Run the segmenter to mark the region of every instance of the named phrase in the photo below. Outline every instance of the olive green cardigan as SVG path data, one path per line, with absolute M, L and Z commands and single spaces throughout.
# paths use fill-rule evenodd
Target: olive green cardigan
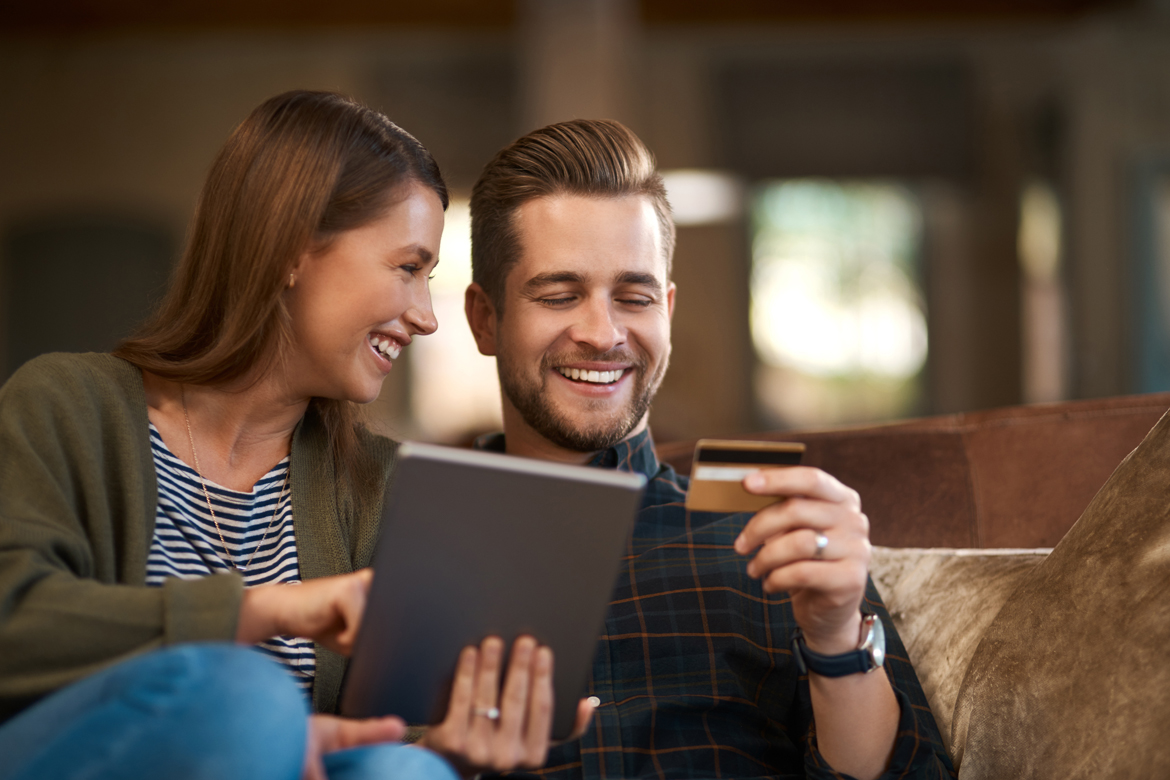
M 146 401 L 140 370 L 107 354 L 52 354 L 34 359 L 18 370 L 0 390 L 0 723 L 53 691 L 133 654 L 181 642 L 234 639 L 243 586 L 239 574 L 218 574 L 195 580 L 168 579 L 163 587 L 145 587 L 146 565 L 156 517 L 157 485 L 150 444 Z M 294 432 L 290 462 L 291 493 L 301 578 L 308 579 L 343 573 L 368 565 L 376 542 L 381 495 L 369 496 L 358 512 L 349 486 L 336 482 L 325 431 L 317 415 L 310 410 Z M 335 711 L 345 660 L 318 645 L 314 706 L 319 711 Z M 360 439 L 365 451 L 383 465 L 383 483 L 393 464 L 396 444 L 368 433 Z

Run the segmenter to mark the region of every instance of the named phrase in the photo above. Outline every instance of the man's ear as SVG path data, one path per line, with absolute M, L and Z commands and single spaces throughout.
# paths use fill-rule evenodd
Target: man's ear
M 666 294 L 666 299 L 668 314 L 668 319 L 672 320 L 676 293 L 676 284 L 669 281 Z
M 496 308 L 490 297 L 479 284 L 472 282 L 465 291 L 465 314 L 480 353 L 487 356 L 496 356 L 496 341 L 497 319 Z

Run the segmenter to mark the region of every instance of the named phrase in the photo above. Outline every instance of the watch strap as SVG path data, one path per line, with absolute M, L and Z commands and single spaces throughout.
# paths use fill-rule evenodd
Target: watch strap
M 876 655 L 865 640 L 866 630 L 865 621 L 870 617 L 870 613 L 863 613 L 863 635 L 860 648 L 840 654 L 826 655 L 814 652 L 808 648 L 800 628 L 796 628 L 792 641 L 792 651 L 800 673 L 805 675 L 810 671 L 824 677 L 840 677 L 871 671 L 881 666 L 884 659 L 884 637 L 882 637 L 880 649 Z M 873 621 L 881 621 L 875 615 Z

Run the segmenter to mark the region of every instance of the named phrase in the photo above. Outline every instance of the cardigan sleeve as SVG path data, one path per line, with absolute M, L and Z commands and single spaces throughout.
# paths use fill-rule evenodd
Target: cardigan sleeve
M 145 399 L 138 370 L 108 355 L 48 355 L 25 364 L 0 390 L 0 721 L 6 720 L 38 699 L 115 661 L 159 646 L 192 640 L 229 640 L 234 638 L 243 586 L 238 574 L 215 575 L 198 580 L 169 580 L 163 588 L 145 587 L 145 565 L 152 537 L 157 495 L 148 435 Z

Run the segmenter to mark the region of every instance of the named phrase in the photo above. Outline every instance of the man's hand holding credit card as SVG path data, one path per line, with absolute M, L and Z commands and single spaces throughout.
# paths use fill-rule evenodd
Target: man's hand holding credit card
M 858 493 L 820 469 L 799 465 L 805 446 L 799 443 L 720 440 L 700 440 L 696 447 L 686 501 L 687 510 L 699 512 L 754 513 L 734 540 L 733 550 L 747 559 L 746 575 L 759 581 L 765 594 L 786 593 L 799 629 L 791 639 L 794 659 L 808 676 L 810 693 L 817 716 L 818 741 L 821 754 L 843 756 L 858 747 L 859 722 L 844 712 L 882 713 L 882 728 L 868 733 L 864 751 L 878 756 L 893 743 L 901 708 L 884 673 L 864 674 L 881 668 L 884 658 L 884 637 L 879 618 L 863 608 L 870 559 L 869 522 L 862 512 Z
M 762 469 L 799 465 L 805 448 L 802 443 L 703 439 L 697 443 L 685 506 L 692 511 L 732 513 L 757 511 L 783 498 L 779 496 L 751 494 L 744 488 L 743 481 L 746 477 Z

